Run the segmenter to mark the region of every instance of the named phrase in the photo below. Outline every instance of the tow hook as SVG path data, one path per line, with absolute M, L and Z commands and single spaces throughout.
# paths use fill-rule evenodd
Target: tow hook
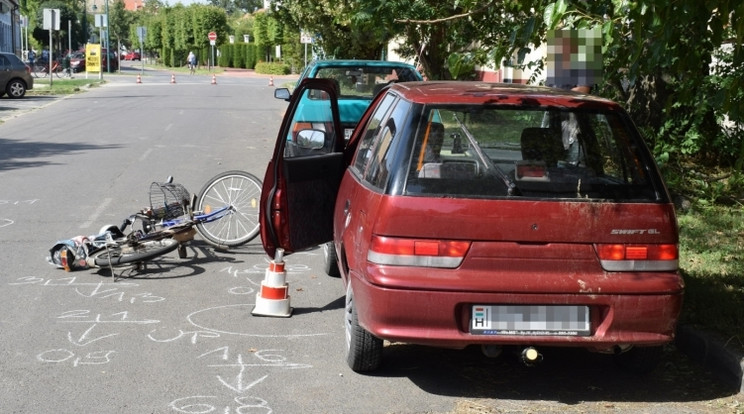
M 521 359 L 522 363 L 529 367 L 535 366 L 540 363 L 543 359 L 543 355 L 538 352 L 534 347 L 525 347 L 521 353 Z

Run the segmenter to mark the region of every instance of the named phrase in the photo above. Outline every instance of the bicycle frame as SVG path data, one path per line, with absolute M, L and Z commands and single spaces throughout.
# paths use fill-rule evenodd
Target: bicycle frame
M 162 220 L 158 222 L 153 222 L 147 214 L 142 213 L 138 213 L 126 219 L 119 229 L 124 231 L 127 226 L 134 224 L 136 219 L 142 220 L 147 231 L 140 235 L 134 236 L 137 241 L 155 240 L 173 236 L 178 233 L 186 232 L 198 224 L 214 222 L 230 214 L 236 209 L 231 205 L 227 205 L 209 213 L 203 214 L 195 214 L 188 218 L 179 218 L 168 220 Z M 179 232 L 167 233 L 168 230 L 173 230 L 180 227 Z
M 257 215 L 258 196 L 262 187 L 260 180 L 245 171 L 232 170 L 221 173 L 207 182 L 197 196 L 192 196 L 189 204 L 189 193 L 179 184 L 174 184 L 170 176 L 166 183 L 151 183 L 150 205 L 126 218 L 120 226 L 110 225 L 104 226 L 97 235 L 77 237 L 58 241 L 50 251 L 49 263 L 68 271 L 85 268 L 104 267 L 112 268 L 126 265 L 145 266 L 148 261 L 177 249 L 180 258 L 186 258 L 186 246 L 198 232 L 207 243 L 220 249 L 238 247 L 250 241 L 259 234 Z M 226 223 L 215 223 L 223 218 Z

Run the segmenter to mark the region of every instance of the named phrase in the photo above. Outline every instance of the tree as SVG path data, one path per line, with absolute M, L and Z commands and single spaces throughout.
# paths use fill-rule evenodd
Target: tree
M 646 136 L 660 161 L 678 162 L 685 158 L 711 165 L 741 165 L 744 161 L 744 148 L 741 144 L 744 134 L 725 134 L 720 125 L 724 116 L 740 124 L 744 122 L 742 106 L 742 40 L 744 36 L 744 7 L 741 2 L 732 0 L 716 0 L 701 2 L 692 0 L 671 2 L 661 0 L 627 1 L 573 2 L 558 0 L 544 8 L 545 23 L 549 28 L 568 27 L 600 27 L 603 35 L 604 79 L 599 92 L 624 103 L 636 122 L 646 131 Z M 715 55 L 730 63 L 725 71 L 711 71 Z M 735 44 L 727 51 L 722 47 L 727 43 Z
M 116 0 L 110 8 L 109 11 L 110 15 L 109 19 L 110 41 L 113 45 L 124 45 L 128 47 L 133 43 L 130 40 L 130 28 L 134 22 L 134 16 L 132 12 L 126 10 L 124 2 L 121 0 Z
M 263 0 L 209 0 L 209 4 L 220 8 L 226 11 L 229 15 L 251 13 L 256 11 L 263 7 Z
M 377 59 L 381 58 L 388 41 L 392 38 L 392 34 L 388 33 L 384 18 L 378 19 L 359 14 L 367 11 L 366 2 L 359 1 L 315 0 L 290 0 L 272 4 L 272 14 L 282 24 L 312 33 L 326 55 L 338 58 Z

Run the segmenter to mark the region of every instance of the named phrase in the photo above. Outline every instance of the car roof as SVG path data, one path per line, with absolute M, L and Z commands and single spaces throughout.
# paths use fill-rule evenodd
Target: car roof
M 415 103 L 430 104 L 467 104 L 487 104 L 544 107 L 587 107 L 607 109 L 620 109 L 619 105 L 612 101 L 599 97 L 556 88 L 518 84 L 496 83 L 473 81 L 426 81 L 422 82 L 410 82 L 396 83 L 391 86 L 391 90 L 396 92 L 407 100 Z
M 374 60 L 341 59 L 336 60 L 315 60 L 309 64 L 322 67 L 352 67 L 356 66 L 377 67 L 387 67 L 396 66 L 400 67 L 413 68 L 413 65 L 407 63 L 396 61 Z

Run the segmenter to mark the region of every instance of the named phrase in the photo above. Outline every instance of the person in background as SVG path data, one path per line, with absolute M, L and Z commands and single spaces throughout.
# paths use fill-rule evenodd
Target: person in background
M 196 64 L 196 57 L 192 50 L 190 51 L 187 59 L 189 67 L 190 73 L 192 76 L 195 72 Z
M 33 70 L 36 55 L 33 49 L 30 49 L 28 52 L 28 57 L 29 65 L 32 69 Z

